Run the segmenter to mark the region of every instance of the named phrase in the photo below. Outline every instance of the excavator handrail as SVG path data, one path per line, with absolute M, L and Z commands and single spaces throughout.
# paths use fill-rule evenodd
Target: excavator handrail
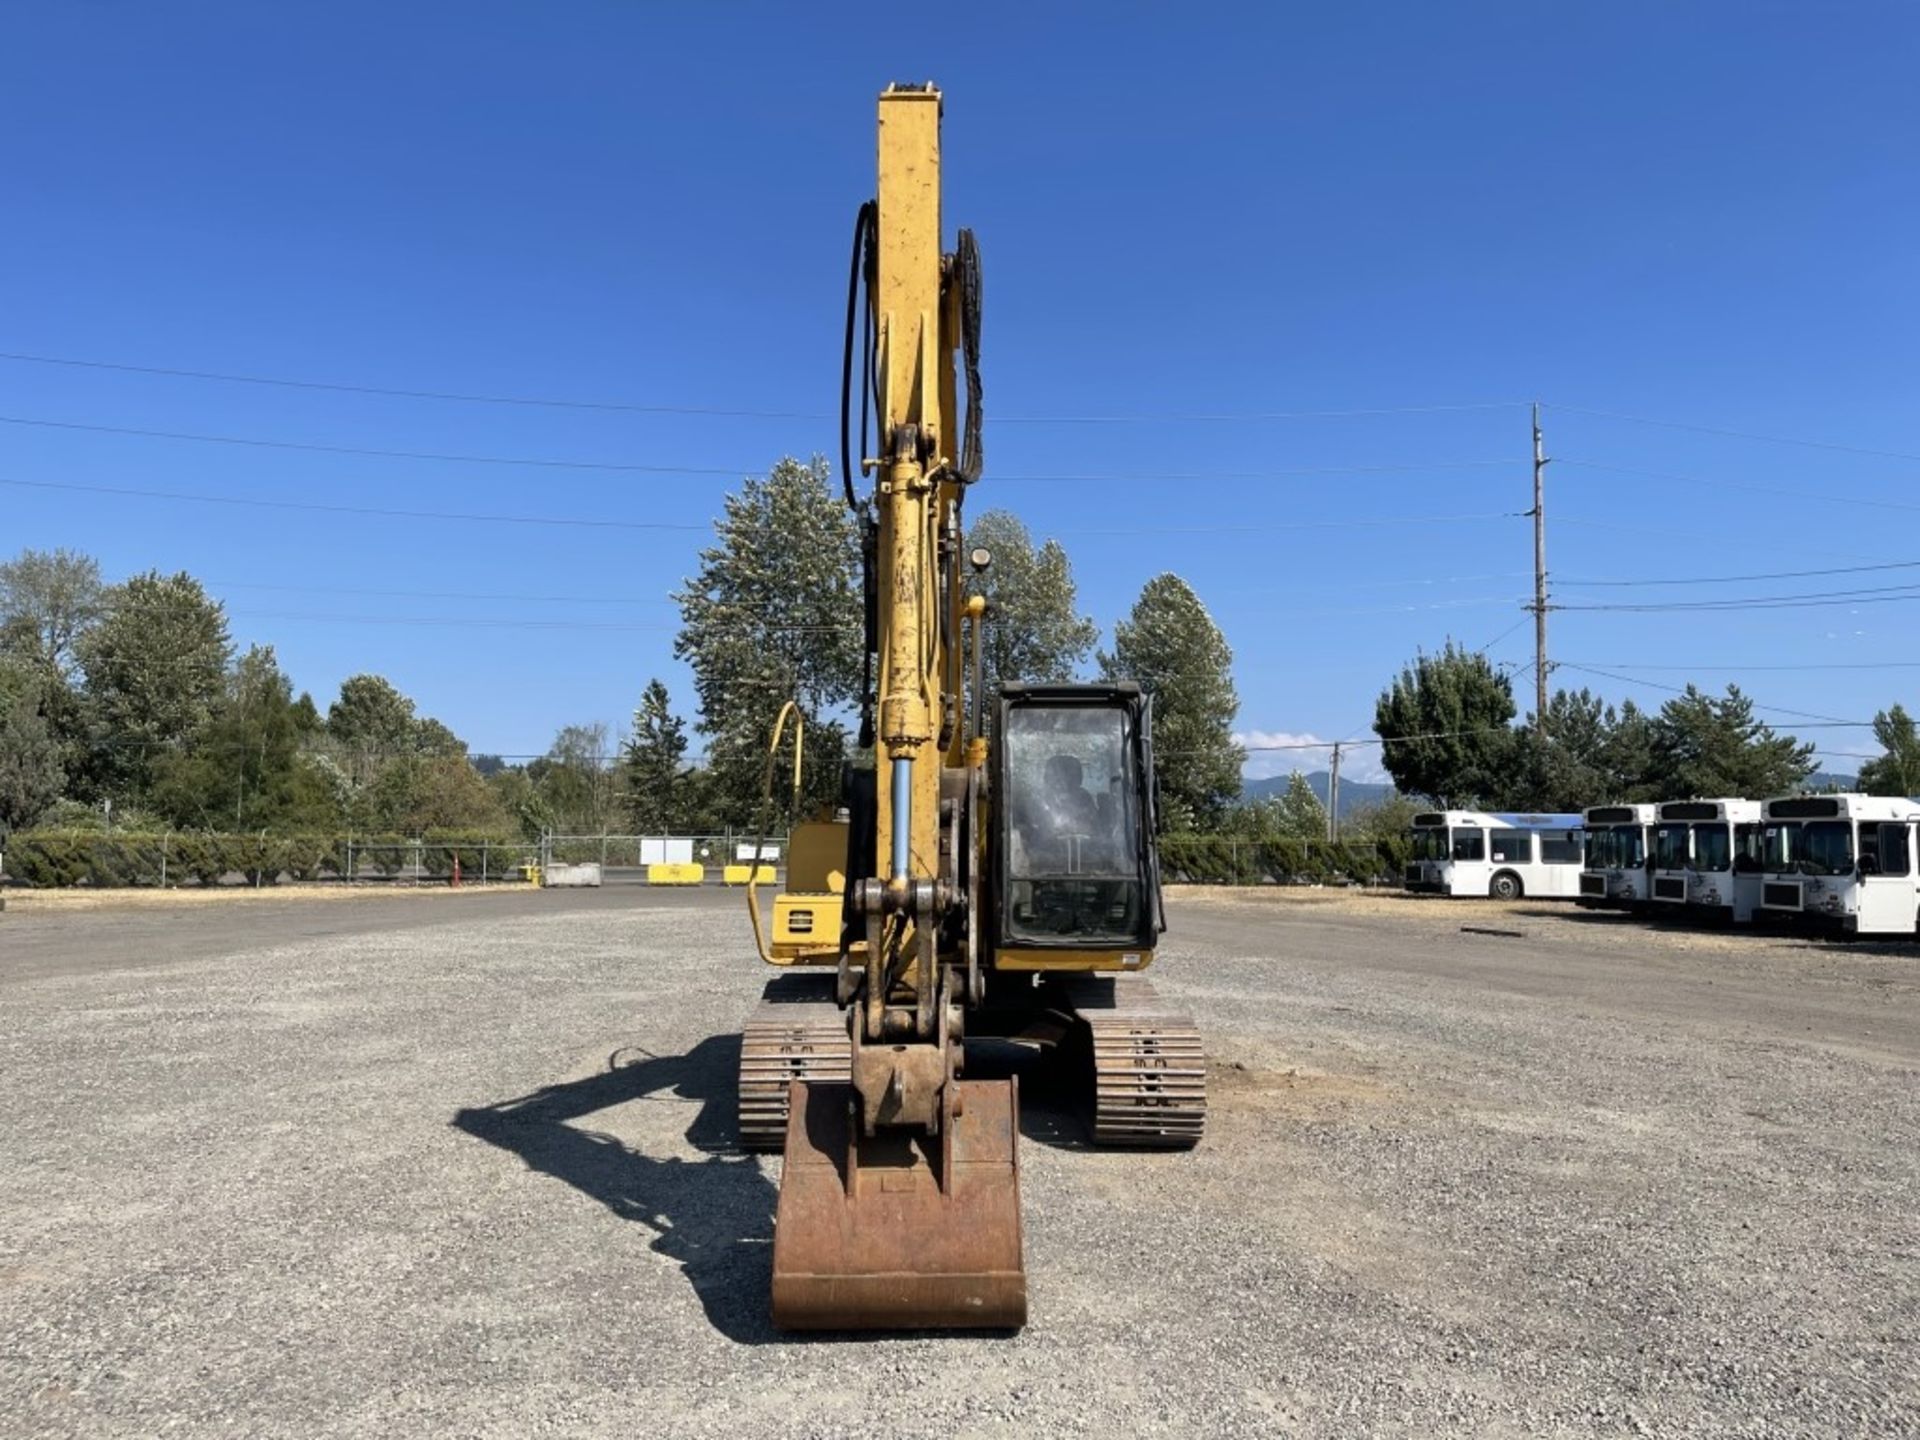
M 803 770 L 803 715 L 796 701 L 790 699 L 784 703 L 777 717 L 769 745 L 761 810 L 746 888 L 746 896 L 757 950 L 764 963 L 776 963 L 765 937 L 757 896 L 761 862 L 765 853 L 772 800 L 774 769 L 787 720 L 790 716 L 794 723 L 792 801 L 796 813 L 802 790 Z

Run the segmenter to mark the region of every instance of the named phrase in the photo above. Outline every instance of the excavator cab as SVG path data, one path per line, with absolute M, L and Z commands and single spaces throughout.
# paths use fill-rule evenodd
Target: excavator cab
M 1150 700 L 1132 681 L 1105 685 L 1005 685 L 999 700 L 994 790 L 997 806 L 993 883 L 998 948 L 1008 960 L 1018 951 L 1113 950 L 1140 955 L 1151 948 L 1164 927 L 1154 835 Z

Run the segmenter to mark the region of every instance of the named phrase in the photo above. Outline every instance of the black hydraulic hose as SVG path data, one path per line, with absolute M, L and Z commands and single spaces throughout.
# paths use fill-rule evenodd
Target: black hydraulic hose
M 848 508 L 858 510 L 859 503 L 854 486 L 849 428 L 853 379 L 853 361 L 856 319 L 865 259 L 870 246 L 877 213 L 875 202 L 870 200 L 862 204 L 857 214 L 853 240 L 847 306 L 840 405 L 841 451 L 843 489 Z M 863 384 L 862 405 L 862 442 L 866 426 L 866 396 Z M 863 364 L 863 375 L 872 355 L 869 344 L 867 360 Z

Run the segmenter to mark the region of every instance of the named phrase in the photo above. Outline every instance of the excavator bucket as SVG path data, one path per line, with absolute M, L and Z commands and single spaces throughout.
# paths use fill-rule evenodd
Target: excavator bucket
M 794 1330 L 1018 1328 L 1026 1322 L 1026 1303 L 1018 1183 L 1018 1101 L 1014 1081 L 958 1081 L 958 1110 L 935 1136 L 884 1128 L 873 1139 L 861 1135 L 851 1084 L 792 1082 L 783 1178 L 779 1194 L 773 1259 L 772 1318 L 778 1328 Z

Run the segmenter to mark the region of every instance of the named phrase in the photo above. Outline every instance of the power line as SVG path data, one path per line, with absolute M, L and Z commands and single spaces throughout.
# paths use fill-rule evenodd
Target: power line
M 1651 664 L 1639 662 L 1593 662 L 1612 665 L 1626 664 L 1640 670 L 1686 673 L 1700 671 L 1749 672 L 1843 671 L 1920 668 L 1920 660 L 1919 661 L 1822 662 L 1795 664 L 1702 664 L 1693 665 Z
M 1613 411 L 1551 402 L 1550 408 L 1564 412 L 1624 421 L 1633 423 L 1731 438 L 1745 439 L 1888 459 L 1920 461 L 1920 454 L 1881 450 L 1842 443 L 1758 433 L 1681 421 L 1648 417 Z
M 44 365 L 325 392 L 505 406 L 589 411 L 776 419 L 824 420 L 833 418 L 823 412 L 745 409 L 551 398 L 380 386 L 144 365 L 0 351 L 0 360 Z
M 710 524 L 633 521 L 594 517 L 559 517 L 387 508 L 230 496 L 69 482 L 41 481 L 0 477 L 0 485 L 170 501 L 382 517 L 523 525 L 669 531 L 709 531 Z M 1060 534 L 1115 536 L 1284 532 L 1288 531 L 1473 522 L 1513 517 L 1509 511 L 1474 514 L 1331 520 L 1259 525 L 1235 525 L 1211 527 L 1121 527 L 1061 530 Z
M 1789 578 L 1808 578 L 1891 570 L 1920 568 L 1920 560 L 1912 560 L 1793 571 L 1760 572 L 1733 575 L 1630 579 L 1564 579 L 1557 582 L 1561 585 L 1578 588 L 1632 587 L 1652 587 L 1730 583 Z
M 471 512 L 433 511 L 228 496 L 79 483 L 0 478 L 0 485 L 170 501 L 363 516 L 505 524 L 650 531 L 709 531 L 709 524 L 637 521 L 587 517 L 550 517 Z
M 1664 613 L 1811 608 L 1893 602 L 1920 599 L 1920 586 L 1901 586 L 1827 592 L 1810 592 L 1804 595 L 1758 596 L 1696 601 L 1627 602 L 1581 604 L 1556 604 L 1552 608 L 1565 611 L 1598 612 Z
M 622 462 L 583 461 L 543 457 L 512 457 L 354 447 L 317 443 L 158 430 L 0 415 L 0 423 L 23 426 L 198 443 L 413 461 L 610 472 L 735 477 L 753 472 L 753 467 L 736 468 L 668 466 Z
M 553 469 L 594 472 L 737 477 L 759 472 L 760 467 L 704 467 L 670 466 L 638 462 L 583 460 L 555 457 L 433 452 L 150 429 L 0 415 L 0 423 L 126 437 L 434 463 Z M 1308 476 L 1405 473 L 1507 466 L 1510 462 L 1498 459 L 1482 459 L 1285 468 L 1265 471 L 1036 474 L 996 475 L 999 480 L 1021 483 L 1094 483 L 1260 481 Z
M 1675 686 L 1635 676 L 1570 662 L 1560 662 L 1562 667 L 1624 683 L 1684 695 L 1690 687 Z M 1844 728 L 1871 728 L 1872 721 L 1848 721 L 1825 715 L 1765 704 L 1748 697 L 1755 708 L 1794 717 L 1821 726 Z
M 475 404 L 606 412 L 824 421 L 836 418 L 827 412 L 769 410 L 509 395 L 424 388 L 392 387 L 178 367 L 158 366 L 4 351 L 0 359 L 19 363 L 325 392 Z M 1291 420 L 1447 413 L 1509 408 L 1525 401 L 1486 401 L 1398 406 L 1231 412 L 1135 412 L 1112 414 L 1051 415 L 1039 414 L 998 416 L 995 423 L 1026 424 L 1085 424 Z
M 1578 468 L 1744 492 L 1782 496 L 1804 502 L 1810 501 L 1906 511 L 1920 511 L 1920 503 L 1894 501 L 1721 480 L 1576 459 L 1561 459 L 1560 463 Z

